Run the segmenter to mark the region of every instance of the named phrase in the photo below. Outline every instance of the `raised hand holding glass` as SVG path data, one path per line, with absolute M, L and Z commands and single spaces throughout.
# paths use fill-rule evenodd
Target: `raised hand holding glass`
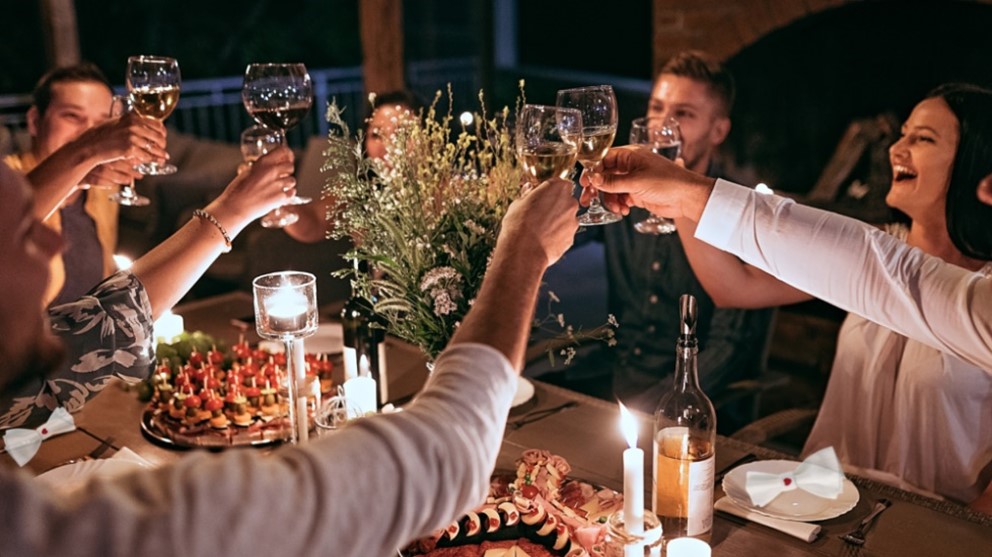
M 149 198 L 138 194 L 134 188 L 134 179 L 131 183 L 122 187 L 118 192 L 110 196 L 110 199 L 121 205 L 128 206 L 147 206 L 150 202 Z M 132 108 L 131 99 L 127 96 L 115 95 L 112 100 L 110 115 L 113 118 L 119 118 L 131 112 Z M 134 167 L 140 169 L 140 165 Z
M 133 56 L 128 58 L 126 82 L 133 110 L 144 117 L 160 120 L 164 120 L 172 113 L 179 99 L 181 78 L 178 62 L 174 58 L 154 56 Z M 137 170 L 147 175 L 165 175 L 174 173 L 178 170 L 174 165 L 151 162 L 137 165 Z
M 260 125 L 255 125 L 244 130 L 241 135 L 241 150 L 245 162 L 249 165 L 261 157 L 284 143 L 284 136 L 277 131 Z M 271 211 L 260 220 L 261 225 L 266 228 L 282 228 L 298 221 L 299 215 L 291 210 L 280 207 Z
M 650 145 L 653 152 L 673 161 L 681 155 L 682 139 L 678 121 L 671 117 L 666 119 L 641 117 L 632 121 L 629 141 L 630 145 Z M 640 233 L 656 235 L 672 233 L 676 231 L 676 225 L 671 219 L 660 217 L 652 214 L 647 218 L 634 224 L 634 228 Z

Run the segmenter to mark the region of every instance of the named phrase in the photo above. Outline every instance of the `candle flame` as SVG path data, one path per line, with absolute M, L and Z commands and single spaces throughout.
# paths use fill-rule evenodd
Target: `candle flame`
M 634 448 L 637 446 L 638 428 L 637 420 L 633 414 L 627 410 L 625 406 L 621 403 L 619 403 L 621 417 L 620 422 L 621 430 L 630 448 Z

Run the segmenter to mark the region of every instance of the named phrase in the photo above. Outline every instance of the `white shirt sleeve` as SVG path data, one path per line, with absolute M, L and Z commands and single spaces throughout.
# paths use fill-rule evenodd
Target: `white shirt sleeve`
M 232 450 L 219 455 L 199 453 L 182 458 L 176 465 L 100 483 L 66 502 L 19 473 L 0 469 L 0 534 L 5 554 L 20 555 L 175 555 L 185 557 L 226 555 L 239 556 L 389 556 L 410 540 L 447 525 L 485 498 L 516 383 L 516 373 L 506 358 L 493 348 L 479 344 L 460 344 L 442 354 L 424 392 L 403 412 L 358 420 L 337 433 L 299 448 L 285 447 L 265 457 L 250 450 Z
M 753 190 L 718 179 L 697 228 L 696 237 L 747 262 L 812 295 L 940 350 L 946 351 L 985 369 L 992 369 L 992 278 L 945 262 L 908 245 L 865 223 L 829 212 L 800 205 L 779 196 L 759 194 Z

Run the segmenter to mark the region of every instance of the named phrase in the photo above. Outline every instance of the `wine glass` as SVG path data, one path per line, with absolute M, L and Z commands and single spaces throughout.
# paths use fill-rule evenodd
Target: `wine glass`
M 583 125 L 582 136 L 577 159 L 585 170 L 589 170 L 605 157 L 606 153 L 613 142 L 617 129 L 617 103 L 612 87 L 607 85 L 602 85 L 561 90 L 558 91 L 556 104 L 561 107 L 578 109 L 581 113 Z M 578 218 L 580 226 L 603 225 L 619 221 L 623 216 L 606 210 L 601 204 L 599 192 L 592 197 L 588 210 Z
M 277 131 L 260 125 L 254 125 L 243 131 L 241 135 L 241 150 L 245 162 L 250 165 L 259 158 L 284 143 L 284 136 Z M 297 222 L 299 218 L 298 214 L 280 207 L 271 211 L 262 218 L 260 222 L 263 227 L 270 228 L 281 228 Z
M 181 78 L 178 62 L 174 58 L 154 56 L 132 56 L 127 59 L 126 83 L 133 109 L 142 116 L 163 121 L 172 113 L 179 99 Z M 150 162 L 137 165 L 136 169 L 147 175 L 166 175 L 175 173 L 178 169 L 170 163 L 161 164 Z
M 121 205 L 128 206 L 147 206 L 150 202 L 149 198 L 138 194 L 134 188 L 134 180 L 132 179 L 130 184 L 122 186 L 118 192 L 110 196 L 110 199 Z M 130 96 L 115 95 L 112 100 L 110 115 L 113 118 L 119 118 L 129 113 L 133 109 Z
M 579 110 L 554 106 L 528 105 L 523 107 L 517 120 L 516 131 L 516 149 L 527 182 L 533 187 L 548 179 L 555 178 L 567 179 L 573 170 L 582 136 L 582 116 Z
M 630 145 L 650 145 L 653 152 L 673 161 L 681 155 L 682 138 L 678 122 L 675 118 L 670 117 L 666 119 L 641 117 L 632 121 L 629 141 Z M 671 219 L 660 217 L 652 214 L 647 218 L 634 224 L 634 228 L 640 233 L 656 235 L 670 234 L 676 231 L 676 225 Z
M 296 125 L 309 111 L 312 104 L 313 92 L 311 79 L 304 64 L 300 63 L 252 63 L 247 66 L 242 91 L 242 97 L 245 108 L 257 123 L 277 132 L 285 145 L 285 131 Z M 311 202 L 311 198 L 294 196 L 287 200 L 286 205 L 297 205 Z

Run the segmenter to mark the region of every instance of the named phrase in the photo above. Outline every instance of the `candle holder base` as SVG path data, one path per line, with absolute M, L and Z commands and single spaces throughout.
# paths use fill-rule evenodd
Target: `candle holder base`
M 628 531 L 624 519 L 624 511 L 618 511 L 609 516 L 607 523 L 607 532 L 605 540 L 605 556 L 610 557 L 661 557 L 663 544 L 662 529 L 661 523 L 655 514 L 648 510 L 644 510 L 643 533 L 633 533 Z

